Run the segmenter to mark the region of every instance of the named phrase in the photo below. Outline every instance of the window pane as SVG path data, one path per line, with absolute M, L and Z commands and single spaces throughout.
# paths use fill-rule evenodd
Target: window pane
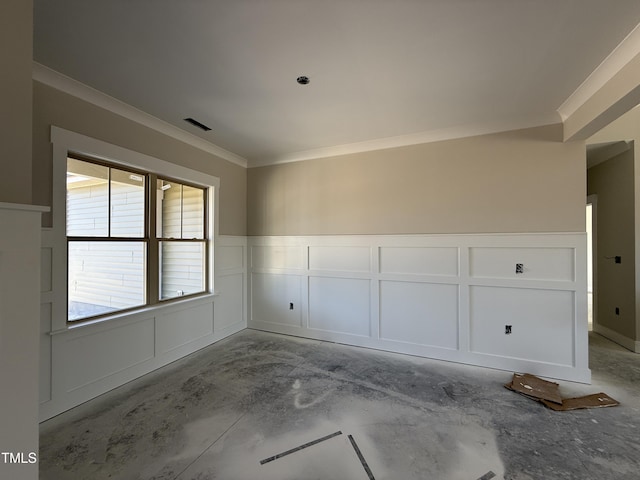
M 181 184 L 164 180 L 158 180 L 159 185 L 158 192 L 158 201 L 162 206 L 161 211 L 162 215 L 158 223 L 161 234 L 161 238 L 181 238 L 182 208 L 182 193 Z
M 205 242 L 162 241 L 160 249 L 161 260 L 160 265 L 160 299 L 167 299 L 195 293 L 203 292 L 205 287 L 204 276 L 204 262 Z
M 111 168 L 111 236 L 118 237 L 129 237 L 140 238 L 144 237 L 145 211 L 145 177 L 142 175 Z
M 182 216 L 182 239 L 204 239 L 204 189 L 197 188 L 184 185 L 182 195 L 183 199 Z
M 108 190 L 108 167 L 68 158 L 67 163 L 67 236 L 108 236 L 108 211 L 109 207 Z
M 157 223 L 157 234 L 159 238 L 194 239 L 204 239 L 205 189 L 193 187 L 166 180 L 158 180 L 157 194 L 160 216 Z
M 68 319 L 72 321 L 145 304 L 145 242 L 75 241 L 69 241 L 68 246 Z

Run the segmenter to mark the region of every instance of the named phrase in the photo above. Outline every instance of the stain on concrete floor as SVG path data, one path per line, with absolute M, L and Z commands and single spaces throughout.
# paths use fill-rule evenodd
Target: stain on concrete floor
M 567 394 L 581 395 L 602 390 L 623 402 L 619 408 L 557 413 L 503 388 L 511 373 L 246 330 L 51 420 L 41 425 L 40 478 L 53 480 L 80 479 L 166 480 L 219 479 L 312 480 L 369 478 L 346 435 L 354 437 L 376 480 L 436 478 L 446 480 L 476 480 L 491 471 L 500 479 L 519 480 L 544 479 L 636 479 L 640 470 L 640 421 L 640 359 L 595 338 L 592 351 L 594 386 L 561 383 Z M 261 466 L 260 460 L 339 430 L 346 434 Z

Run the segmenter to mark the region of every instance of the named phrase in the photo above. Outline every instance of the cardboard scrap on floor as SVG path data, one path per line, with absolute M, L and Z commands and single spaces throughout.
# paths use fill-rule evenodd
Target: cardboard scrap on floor
M 504 386 L 508 389 L 514 391 L 542 403 L 549 408 L 558 411 L 565 411 L 578 409 L 607 407 L 619 405 L 619 403 L 604 393 L 598 393 L 581 397 L 568 398 L 563 399 L 559 392 L 559 386 L 557 383 L 544 380 L 531 374 L 521 374 L 515 373 L 511 382 Z

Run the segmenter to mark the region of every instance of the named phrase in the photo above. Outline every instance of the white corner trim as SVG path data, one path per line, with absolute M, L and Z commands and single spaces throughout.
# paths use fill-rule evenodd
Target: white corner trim
M 250 161 L 249 168 L 317 159 L 408 146 L 489 134 L 511 131 L 526 128 L 531 128 L 561 123 L 561 120 L 554 111 L 551 115 L 513 119 L 491 123 L 482 123 L 459 126 L 371 140 L 301 151 L 256 161 Z
M 33 62 L 32 79 L 87 102 L 119 115 L 166 135 L 240 166 L 246 168 L 248 163 L 246 159 L 164 121 L 102 92 L 41 64 Z
M 640 23 L 627 36 L 602 62 L 584 81 L 564 102 L 557 110 L 561 117 L 563 122 L 585 103 L 600 89 L 609 81 L 626 65 L 635 57 L 640 53 Z

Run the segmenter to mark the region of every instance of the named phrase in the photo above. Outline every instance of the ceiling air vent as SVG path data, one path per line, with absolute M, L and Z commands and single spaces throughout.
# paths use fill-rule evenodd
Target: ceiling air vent
M 204 131 L 209 131 L 212 129 L 211 128 L 196 120 L 190 117 L 189 118 L 185 118 L 184 120 L 192 125 L 197 127 L 203 130 Z

